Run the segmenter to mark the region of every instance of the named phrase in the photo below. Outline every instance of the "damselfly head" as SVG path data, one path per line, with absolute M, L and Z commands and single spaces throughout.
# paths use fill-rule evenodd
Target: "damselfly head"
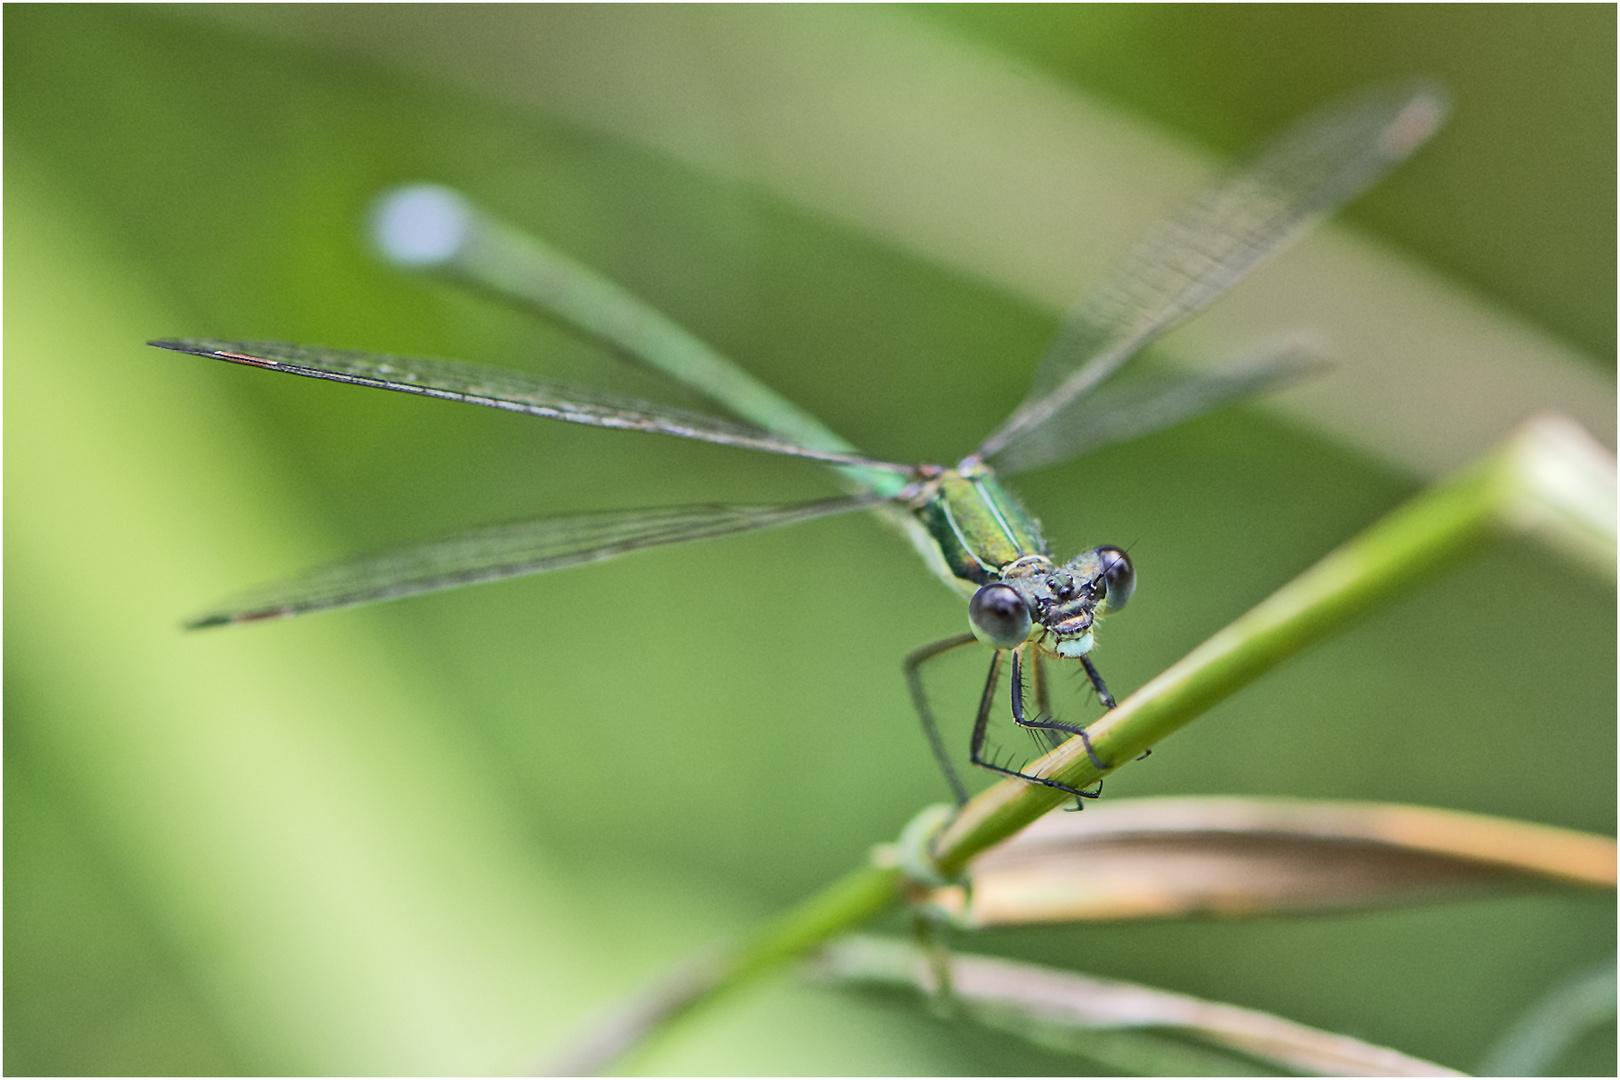
M 1135 591 L 1135 572 L 1128 555 L 1119 547 L 1103 546 L 1081 554 L 1058 568 L 1040 558 L 1010 567 L 1001 580 L 981 587 L 970 602 L 970 622 L 977 637 L 996 648 L 1011 649 L 1030 639 L 1032 630 L 1039 626 L 1041 632 L 1035 635 L 1044 650 L 1061 657 L 1074 658 L 1087 654 L 1094 643 L 1094 623 L 1102 615 L 1121 610 Z

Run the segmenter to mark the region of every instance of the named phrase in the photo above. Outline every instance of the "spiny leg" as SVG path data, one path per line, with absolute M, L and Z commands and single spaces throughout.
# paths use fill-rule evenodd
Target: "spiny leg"
M 958 805 L 966 804 L 968 793 L 952 764 L 928 701 L 919 670 L 922 664 L 948 652 L 977 640 L 972 633 L 966 633 L 937 641 L 914 650 L 904 660 L 904 668 L 912 700 L 932 752 L 947 780 Z
M 1051 706 L 1047 668 L 1042 653 L 1038 648 L 1030 650 L 1029 665 L 1032 670 L 1037 718 L 1052 718 L 1056 716 Z M 1055 749 L 1064 741 L 1064 733 L 1055 729 L 1030 727 L 1030 732 L 1039 746 L 1044 743 L 1043 751 Z M 1083 809 L 1082 801 L 1078 797 L 1071 811 L 1079 811 Z M 1089 741 L 1085 745 L 1090 753 Z M 1100 796 L 1100 781 L 1097 791 Z
M 1088 656 L 1082 655 L 1080 658 L 1088 677 L 1105 709 L 1112 709 L 1116 707 L 1116 702 L 1108 690 L 1100 674 Z
M 1092 746 L 1088 735 L 1084 728 L 1072 726 L 1050 719 L 1046 720 L 1026 718 L 1022 693 L 1021 656 L 1026 646 L 1013 651 L 1012 713 L 1016 724 L 1025 728 L 1068 733 L 1079 737 L 1093 765 L 1101 771 L 1105 771 L 1109 768 L 1097 756 Z M 1037 674 L 1037 702 L 1040 694 L 1041 671 L 1038 656 L 1035 662 Z M 1086 661 L 1088 672 L 1092 670 L 1091 665 Z
M 1116 707 L 1116 702 L 1107 689 L 1100 674 L 1088 656 L 1081 656 L 1081 660 L 1091 682 L 1098 695 L 1099 699 L 1106 709 L 1112 709 Z M 1148 747 L 1136 760 L 1140 761 L 1151 755 L 1152 749 Z
M 1037 717 L 1051 717 L 1056 716 L 1051 706 L 1047 673 L 1043 657 L 1037 648 L 1030 653 L 1030 667 L 1032 671 Z M 1032 729 L 1031 733 L 1043 736 L 1048 749 L 1056 749 L 1064 739 L 1059 732 L 1048 729 Z
M 1079 798 L 1095 798 L 1099 793 L 1080 790 L 1050 779 L 1025 773 L 996 763 L 983 756 L 983 748 L 990 718 L 994 708 L 995 694 L 1003 661 L 1006 653 L 1000 649 L 994 653 L 975 722 L 969 757 L 976 766 L 1008 776 L 1022 779 L 1056 789 Z M 1020 683 L 1019 650 L 1012 650 L 1015 672 L 1013 684 L 1014 717 L 1024 727 L 1049 726 L 1026 723 L 1022 718 L 1022 688 Z

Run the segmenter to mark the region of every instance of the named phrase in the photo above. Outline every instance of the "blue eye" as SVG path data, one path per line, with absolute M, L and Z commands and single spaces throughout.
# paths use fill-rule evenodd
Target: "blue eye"
M 1114 612 L 1124 608 L 1134 593 L 1136 582 L 1134 567 L 1126 553 L 1122 549 L 1112 546 L 1103 546 L 1095 549 L 1103 564 L 1102 578 L 1106 587 L 1104 610 Z
M 1005 584 L 993 583 L 980 588 L 972 598 L 969 607 L 970 623 L 974 634 L 982 641 L 998 649 L 1012 649 L 1027 639 L 1033 621 L 1028 608 L 1017 591 Z

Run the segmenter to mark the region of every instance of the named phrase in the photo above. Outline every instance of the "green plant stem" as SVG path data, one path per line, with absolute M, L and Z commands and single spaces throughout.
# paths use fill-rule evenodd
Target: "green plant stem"
M 717 1000 L 733 989 L 886 910 L 903 897 L 906 878 L 899 866 L 865 865 L 778 916 L 743 944 L 697 958 L 608 1016 L 558 1058 L 552 1060 L 539 1070 L 541 1075 L 571 1076 L 599 1073 L 633 1053 L 644 1054 L 656 1036 L 670 1029 L 675 1021 Z
M 1458 562 L 1498 532 L 1529 534 L 1613 579 L 1615 561 L 1614 465 L 1612 456 L 1569 420 L 1544 416 L 1527 422 L 1488 456 L 1417 495 L 1338 548 L 1196 648 L 1087 729 L 1095 756 L 1114 767 L 1129 761 L 1286 658 L 1304 650 L 1364 612 Z M 960 872 L 975 855 L 1010 836 L 1067 799 L 1061 791 L 1010 780 L 993 786 L 969 803 L 945 829 L 934 848 L 938 866 L 947 876 Z M 1113 769 L 1099 770 L 1079 740 L 1071 740 L 1030 766 L 1031 770 L 1074 787 L 1087 787 Z
M 736 952 L 730 977 L 739 981 L 776 965 L 883 911 L 900 898 L 905 879 L 898 867 L 870 865 L 853 872 L 778 917 L 760 934 Z
M 1463 559 L 1498 531 L 1532 536 L 1612 579 L 1615 559 L 1615 489 L 1613 457 L 1570 421 L 1547 416 L 1528 421 L 1502 446 L 1463 471 L 1418 494 L 1327 556 L 1188 654 L 1088 729 L 1093 749 L 1104 762 L 1124 764 L 1286 658 L 1312 645 L 1365 611 Z M 695 1008 L 881 912 L 907 896 L 907 877 L 899 867 L 874 865 L 854 872 L 784 913 L 673 994 L 661 990 L 663 1005 L 642 1010 L 648 1021 L 593 1057 L 576 1054 L 567 1059 L 576 1071 L 597 1070 Z M 938 871 L 946 878 L 961 873 L 975 856 L 1017 832 L 1069 797 L 1051 788 L 1008 779 L 973 798 L 942 830 L 933 848 Z M 1076 738 L 1031 766 L 1074 787 L 1089 785 L 1110 770 L 1098 770 Z

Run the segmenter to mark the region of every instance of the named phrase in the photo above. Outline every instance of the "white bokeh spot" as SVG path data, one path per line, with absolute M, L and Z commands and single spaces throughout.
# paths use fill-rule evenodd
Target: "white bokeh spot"
M 422 266 L 440 263 L 453 257 L 466 240 L 472 211 L 462 196 L 449 188 L 430 184 L 414 184 L 387 191 L 375 202 L 371 217 L 371 232 L 373 243 L 384 257 L 401 266 Z

